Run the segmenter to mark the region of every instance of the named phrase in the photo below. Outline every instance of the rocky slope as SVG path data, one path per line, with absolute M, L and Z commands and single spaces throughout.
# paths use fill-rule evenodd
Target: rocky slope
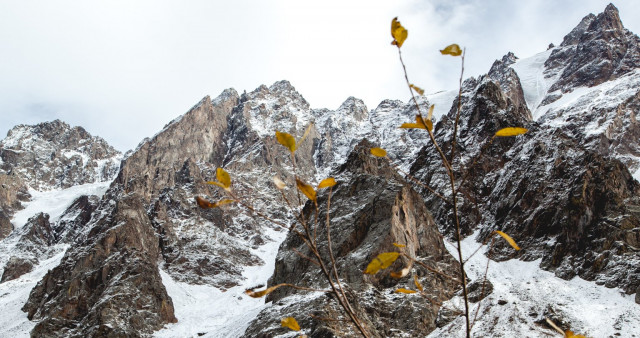
M 0 169 L 8 175 L 14 175 L 18 177 L 28 186 L 38 191 L 68 188 L 75 185 L 111 180 L 118 169 L 120 159 L 119 152 L 109 145 L 102 139 L 91 135 L 81 127 L 71 127 L 67 124 L 59 120 L 31 126 L 19 125 L 13 128 L 8 132 L 7 137 L 0 142 Z
M 403 172 L 408 172 L 449 198 L 451 193 L 439 159 L 421 131 L 397 129 L 400 123 L 414 121 L 415 105 L 387 99 L 371 111 L 357 98 L 348 98 L 337 110 L 313 109 L 288 81 L 281 81 L 241 95 L 231 88 L 213 99 L 208 96 L 119 161 L 118 154 L 102 140 L 58 121 L 32 126 L 16 126 L 0 144 L 0 253 L 1 280 L 0 305 L 26 313 L 0 319 L 0 335 L 65 336 L 290 336 L 280 325 L 281 317 L 295 316 L 309 337 L 354 336 L 353 327 L 339 320 L 344 316 L 333 298 L 321 292 L 306 293 L 282 288 L 271 294 L 266 305 L 244 296 L 243 289 L 286 282 L 316 288 L 327 288 L 316 267 L 296 253 L 309 255 L 301 241 L 277 223 L 295 224 L 295 211 L 285 201 L 298 202 L 293 172 L 312 184 L 330 175 L 338 179 L 331 198 L 331 241 L 350 299 L 361 313 L 365 326 L 376 336 L 423 336 L 430 333 L 455 335 L 460 326 L 459 283 L 415 264 L 407 277 L 396 280 L 385 274 L 373 276 L 361 274 L 368 262 L 380 252 L 402 250 L 444 274 L 454 275 L 459 264 L 449 253 L 452 234 L 451 208 L 427 190 L 408 182 Z M 495 62 L 487 75 L 464 81 L 455 165 L 464 234 L 484 241 L 497 229 L 511 234 L 523 248 L 518 254 L 499 241 L 491 252 L 492 258 L 516 266 L 541 267 L 564 279 L 578 277 L 629 294 L 637 293 L 640 261 L 640 185 L 637 181 L 640 161 L 637 115 L 639 103 L 638 37 L 624 29 L 612 4 L 602 14 L 587 16 L 558 46 L 524 61 L 510 54 Z M 493 287 L 476 335 L 497 335 L 489 323 L 499 321 L 506 332 L 522 333 L 519 322 L 538 334 L 550 334 L 542 316 L 551 316 L 567 327 L 580 324 L 580 315 L 563 316 L 571 305 L 553 304 L 553 311 L 521 288 L 505 296 L 500 271 L 488 270 Z M 264 214 L 258 218 L 237 203 L 211 209 L 199 209 L 194 197 L 204 197 L 214 202 L 227 197 L 222 189 L 206 183 L 216 179 L 216 167 L 224 167 L 231 175 L 234 197 Z M 438 143 L 450 155 L 456 103 L 437 98 L 453 109 L 439 116 L 435 130 Z M 297 146 L 294 166 L 289 152 L 275 141 L 275 130 L 291 133 L 299 141 L 308 128 L 308 138 Z M 475 298 L 483 298 L 477 288 L 486 261 L 471 260 L 469 266 Z M 496 130 L 509 126 L 527 127 L 529 133 L 513 138 L 491 140 Z M 425 296 L 394 294 L 396 287 L 413 288 L 413 275 L 426 287 Z M 371 157 L 367 151 L 374 145 L 386 148 L 393 163 Z M 327 252 L 326 227 L 320 221 L 318 231 L 321 252 Z M 630 333 L 640 319 L 630 314 L 631 325 L 616 325 L 619 334 Z M 326 190 L 319 195 L 320 219 L 326 217 Z M 281 177 L 288 186 L 281 196 L 271 178 Z M 419 97 L 422 110 L 437 99 Z M 398 270 L 409 263 L 401 258 L 391 269 Z M 517 302 L 531 307 L 529 314 L 516 306 Z M 474 239 L 465 240 L 465 255 Z
M 362 271 L 373 258 L 382 252 L 399 251 L 426 262 L 432 268 L 448 275 L 455 275 L 460 266 L 445 248 L 442 237 L 420 197 L 407 182 L 392 169 L 385 160 L 373 158 L 368 151 L 373 145 L 365 140 L 356 147 L 347 160 L 333 175 L 340 183 L 333 189 L 330 232 L 338 268 L 342 274 L 343 282 L 348 288 L 349 298 L 360 314 L 367 330 L 377 337 L 394 336 L 401 332 L 410 336 L 423 336 L 434 329 L 440 302 L 450 298 L 459 287 L 458 283 L 416 265 L 412 273 L 401 279 L 390 278 L 388 273 L 373 275 L 363 275 Z M 355 330 L 350 324 L 317 318 L 347 319 L 331 296 L 320 293 L 313 293 L 302 298 L 295 295 L 301 292 L 288 288 L 281 288 L 268 296 L 275 305 L 260 313 L 245 333 L 246 336 L 277 335 L 286 333 L 288 329 L 280 327 L 280 318 L 291 316 L 301 319 L 300 324 L 310 336 L 352 336 Z M 327 284 L 320 270 L 303 257 L 312 256 L 307 246 L 296 236 L 289 235 L 280 248 L 273 275 L 269 280 L 269 285 L 287 283 L 320 289 L 326 288 Z M 414 288 L 414 274 L 427 290 L 424 297 L 405 297 L 393 293 L 397 287 Z M 322 221 L 317 228 L 321 254 L 328 256 L 327 227 Z M 324 220 L 326 216 L 327 192 L 317 198 L 320 206 L 319 219 Z M 390 267 L 390 271 L 399 271 L 411 264 L 409 260 L 401 258 Z M 308 202 L 305 213 L 310 213 L 312 205 Z M 398 249 L 392 243 L 406 246 Z

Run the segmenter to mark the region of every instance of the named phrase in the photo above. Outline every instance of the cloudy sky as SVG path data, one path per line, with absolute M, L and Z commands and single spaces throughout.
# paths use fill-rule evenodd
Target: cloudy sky
M 172 119 L 182 114 L 206 95 L 216 96 L 226 88 L 232 87 L 240 92 L 283 79 L 289 80 L 314 108 L 336 108 L 349 96 L 361 97 L 371 110 L 382 100 L 388 98 L 407 100 L 409 93 L 404 83 L 396 49 L 390 45 L 390 20 L 396 16 L 409 31 L 409 37 L 403 48 L 403 55 L 412 81 L 430 93 L 456 87 L 459 74 L 459 59 L 439 55 L 438 50 L 454 41 L 467 49 L 466 77 L 486 73 L 494 60 L 511 51 L 521 58 L 546 50 L 550 42 L 557 44 L 586 14 L 602 12 L 610 1 L 592 0 L 423 0 L 419 1 L 337 0 L 308 1 L 298 0 L 173 1 L 155 0 L 102 0 L 70 1 L 0 0 L 0 139 L 16 124 L 30 124 L 57 119 L 81 126 L 123 151 L 133 148 L 145 137 L 153 135 Z M 625 27 L 640 34 L 640 10 L 636 0 L 614 1 Z

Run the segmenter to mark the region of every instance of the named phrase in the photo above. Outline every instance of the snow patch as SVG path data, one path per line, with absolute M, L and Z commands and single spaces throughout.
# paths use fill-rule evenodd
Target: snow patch
M 154 333 L 154 337 L 230 337 L 241 337 L 251 321 L 265 308 L 272 304 L 264 304 L 264 298 L 254 299 L 244 294 L 245 290 L 261 284 L 266 285 L 268 279 L 274 271 L 276 255 L 279 246 L 286 237 L 286 232 L 281 232 L 265 227 L 264 236 L 272 239 L 252 253 L 262 258 L 267 263 L 260 266 L 246 267 L 243 273 L 244 279 L 241 284 L 224 292 L 214 287 L 207 285 L 194 285 L 174 280 L 167 272 L 160 270 L 161 277 L 169 295 L 173 301 L 175 312 L 178 322 L 174 324 L 166 325 L 164 329 Z
M 545 97 L 549 89 L 557 79 L 557 75 L 551 78 L 546 78 L 544 74 L 545 69 L 544 65 L 554 49 L 551 49 L 528 58 L 521 59 L 511 66 L 517 74 L 520 80 L 524 95 L 525 100 L 530 111 L 534 112 Z M 541 116 L 534 114 L 533 119 L 536 120 Z
M 528 332 L 527 336 L 558 335 L 536 323 L 544 320 L 545 314 L 551 309 L 570 324 L 573 331 L 591 337 L 610 337 L 615 336 L 632 337 L 640 331 L 640 313 L 632 295 L 626 295 L 620 289 L 609 289 L 577 277 L 568 281 L 558 278 L 551 272 L 539 268 L 540 260 L 528 262 L 513 259 L 508 261 L 500 262 L 490 261 L 487 279 L 494 285 L 494 292 L 478 303 L 470 304 L 470 312 L 473 316 L 480 305 L 478 318 L 472 330 L 472 336 L 480 337 L 501 336 L 509 337 L 522 336 L 522 333 Z M 480 253 L 486 251 L 481 248 L 479 253 L 472 257 L 466 264 L 466 271 L 470 279 L 479 280 L 483 277 L 487 262 L 486 256 Z M 428 337 L 464 337 L 464 316 L 459 316 L 451 323 L 432 332 Z M 463 256 L 468 257 L 481 245 L 475 241 L 476 234 L 468 237 L 462 242 Z M 462 297 L 458 296 L 447 302 L 444 306 L 463 309 Z M 447 248 L 451 254 L 457 257 L 457 251 L 452 243 L 446 243 Z
M 30 336 L 30 331 L 34 328 L 37 322 L 28 321 L 27 314 L 21 310 L 21 309 L 27 301 L 31 291 L 44 276 L 48 271 L 58 266 L 65 253 L 69 245 L 59 245 L 55 250 L 60 250 L 57 254 L 50 258 L 41 262 L 41 264 L 37 265 L 32 272 L 26 274 L 17 279 L 5 282 L 0 284 L 0 307 L 2 311 L 0 318 L 0 337 L 12 337 L 17 338 Z
M 432 94 L 427 95 L 427 99 L 430 104 L 434 105 L 433 117 L 436 121 L 440 121 L 442 116 L 446 116 L 452 107 L 452 105 L 458 94 L 458 90 L 451 90 L 447 91 L 443 91 Z
M 28 190 L 32 197 L 31 201 L 26 203 L 25 208 L 17 212 L 11 221 L 16 229 L 24 226 L 31 217 L 40 212 L 49 214 L 51 223 L 59 220 L 59 218 L 64 212 L 73 202 L 77 198 L 82 195 L 95 195 L 102 197 L 112 182 L 108 181 L 74 186 L 66 189 L 49 191 L 39 191 L 32 189 Z

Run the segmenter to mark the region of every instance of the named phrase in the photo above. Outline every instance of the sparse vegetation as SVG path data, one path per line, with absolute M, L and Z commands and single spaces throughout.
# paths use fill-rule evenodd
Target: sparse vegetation
M 287 224 L 270 217 L 265 213 L 252 207 L 250 203 L 234 193 L 230 176 L 223 168 L 217 168 L 217 181 L 207 182 L 223 189 L 230 198 L 213 203 L 199 197 L 195 198 L 201 208 L 212 208 L 231 203 L 237 203 L 252 213 L 295 234 L 311 252 L 311 257 L 296 251 L 296 253 L 320 269 L 330 288 L 321 290 L 308 288 L 286 283 L 277 284 L 259 291 L 247 289 L 246 294 L 252 297 L 263 297 L 282 287 L 289 287 L 306 291 L 319 291 L 332 294 L 344 312 L 360 334 L 365 337 L 371 336 L 361 319 L 362 314 L 355 310 L 345 292 L 332 247 L 330 210 L 332 189 L 338 183 L 331 177 L 322 180 L 315 188 L 297 174 L 295 153 L 297 148 L 307 137 L 311 129 L 310 124 L 301 139 L 296 141 L 293 135 L 278 131 L 274 132 L 277 142 L 289 150 L 293 172 L 291 181 L 296 184 L 297 203 L 292 203 L 285 193 L 288 185 L 278 177 L 273 177 L 273 183 L 280 192 L 284 202 L 295 215 L 295 223 Z M 402 57 L 401 48 L 408 37 L 408 32 L 395 17 L 391 24 L 392 45 L 397 47 L 407 86 L 411 94 L 411 99 L 417 111 L 414 122 L 404 122 L 399 128 L 425 130 L 428 136 L 428 142 L 438 154 L 441 161 L 441 166 L 449 179 L 450 198 L 443 192 L 439 192 L 404 172 L 408 180 L 424 188 L 451 206 L 455 232 L 454 236 L 460 269 L 455 277 L 428 265 L 405 253 L 392 251 L 380 253 L 365 267 L 363 273 L 373 275 L 377 274 L 388 268 L 400 257 L 405 257 L 410 264 L 399 271 L 391 271 L 390 276 L 397 279 L 404 278 L 410 275 L 414 264 L 420 265 L 431 272 L 456 282 L 461 286 L 464 303 L 464 310 L 459 312 L 465 316 L 465 335 L 470 338 L 473 325 L 478 316 L 478 310 L 471 319 L 465 264 L 470 257 L 463 257 L 461 246 L 462 239 L 458 203 L 458 197 L 460 186 L 456 184 L 456 177 L 462 177 L 454 170 L 456 158 L 455 147 L 462 105 L 461 101 L 465 51 L 456 44 L 452 44 L 439 51 L 444 55 L 461 58 L 461 69 L 457 109 L 452 140 L 451 153 L 447 156 L 436 140 L 434 133 L 433 104 L 424 115 L 415 95 L 424 95 L 424 90 L 409 81 L 408 73 Z M 496 137 L 512 137 L 527 133 L 527 129 L 519 127 L 508 127 L 496 131 L 485 148 L 481 150 L 480 157 Z M 490 253 L 497 234 L 501 237 L 515 250 L 521 250 L 512 237 L 501 231 L 494 231 L 484 244 L 489 246 Z M 394 292 L 402 294 L 421 294 L 430 301 L 417 275 L 413 274 L 413 283 L 416 289 L 398 288 Z M 326 229 L 328 254 L 324 257 L 319 249 L 317 232 L 324 220 Z M 317 194 L 320 189 L 328 189 L 328 196 L 326 202 L 326 219 L 320 220 Z M 281 326 L 296 331 L 302 330 L 294 317 L 286 317 L 281 320 Z M 394 168 L 398 169 L 387 155 L 387 150 L 375 147 L 370 149 L 371 156 L 386 159 Z M 569 331 L 563 332 L 552 322 L 548 320 L 550 326 L 567 337 L 584 337 Z M 312 203 L 312 212 L 305 214 L 303 201 L 300 192 Z M 488 257 L 484 279 L 486 279 L 490 258 Z M 403 244 L 393 243 L 396 248 L 403 248 Z M 484 280 L 481 291 L 484 295 Z

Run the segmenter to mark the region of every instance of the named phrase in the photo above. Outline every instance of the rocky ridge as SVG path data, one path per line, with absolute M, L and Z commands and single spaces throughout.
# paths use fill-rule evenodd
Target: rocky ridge
M 205 183 L 215 179 L 215 167 L 223 167 L 231 174 L 234 192 L 270 218 L 288 224 L 295 219 L 270 180 L 277 175 L 293 187 L 290 153 L 275 141 L 274 130 L 289 132 L 299 140 L 311 122 L 309 135 L 296 152 L 296 172 L 312 184 L 332 174 L 339 182 L 332 197 L 332 239 L 350 296 L 363 313 L 367 327 L 381 336 L 423 335 L 456 319 L 455 308 L 436 305 L 454 296 L 458 285 L 414 266 L 413 272 L 429 290 L 429 298 L 394 295 L 394 287 L 411 287 L 412 280 L 363 276 L 361 271 L 377 252 L 396 249 L 390 243 L 404 243 L 408 252 L 450 273 L 458 265 L 445 249 L 444 236 L 452 236 L 450 209 L 429 193 L 407 183 L 397 168 L 410 172 L 448 197 L 450 193 L 436 154 L 424 144 L 424 133 L 397 129 L 398 124 L 413 120 L 416 105 L 387 100 L 371 111 L 359 99 L 349 98 L 337 110 L 313 109 L 289 82 L 281 81 L 241 95 L 230 89 L 213 99 L 207 97 L 126 156 L 118 167 L 117 177 L 105 193 L 87 194 L 71 201 L 63 214 L 36 214 L 24 226 L 3 228 L 11 234 L 0 243 L 17 254 L 2 261 L 4 285 L 15 283 L 41 261 L 66 250 L 58 266 L 46 273 L 32 290 L 23 308 L 29 318 L 36 321 L 32 336 L 146 336 L 181 319 L 163 275 L 182 285 L 205 285 L 231 293 L 248 286 L 246 271 L 265 264 L 259 251 L 285 230 L 230 205 L 204 210 L 197 207 L 194 196 L 207 196 L 213 201 L 225 198 L 220 189 Z M 523 73 L 523 64 L 512 53 L 495 62 L 487 75 L 464 82 L 457 154 L 464 232 L 486 240 L 493 230 L 506 230 L 525 248 L 518 254 L 497 243 L 494 259 L 540 260 L 541 266 L 568 280 L 575 275 L 632 294 L 638 286 L 638 183 L 631 177 L 638 163 L 637 150 L 637 68 L 634 63 L 638 37 L 623 29 L 614 6 L 609 6 L 602 15 L 587 17 L 561 44 L 536 57 L 540 67 Z M 52 149 L 37 145 L 50 128 L 21 126 L 1 145 L 4 182 L 0 203 L 9 220 L 28 198 L 30 183 L 43 190 L 99 180 L 69 169 L 64 179 L 28 164 L 35 159 L 65 167 L 64 157 L 96 174 L 95 167 L 81 155 L 54 150 L 53 163 L 40 156 Z M 245 323 L 246 336 L 285 335 L 278 322 L 283 316 L 296 315 L 310 337 L 353 335 L 352 328 L 307 316 L 340 317 L 340 310 L 324 293 L 303 294 L 280 288 L 251 323 Z M 315 267 L 290 250 L 305 250 L 291 233 L 281 245 L 269 285 L 289 281 L 320 288 L 325 287 Z M 590 72 L 575 71 L 585 49 L 600 50 L 628 50 L 622 59 L 617 53 L 602 54 L 614 67 L 578 66 Z M 453 109 L 436 124 L 436 138 L 448 154 L 451 150 Z M 525 136 L 490 141 L 494 131 L 507 126 L 524 126 L 530 130 Z M 387 149 L 396 167 L 368 156 L 367 149 L 376 144 Z M 544 91 L 533 93 L 529 76 L 541 75 Z M 212 336 L 229 335 L 221 328 L 190 332 Z M 298 199 L 294 189 L 287 188 L 284 196 L 291 201 Z M 80 131 L 61 133 L 73 140 Z M 429 98 L 420 98 L 420 106 L 426 109 Z M 86 154 L 107 147 L 89 146 Z M 326 249 L 324 230 L 318 236 Z M 234 304 L 243 301 L 240 292 Z

